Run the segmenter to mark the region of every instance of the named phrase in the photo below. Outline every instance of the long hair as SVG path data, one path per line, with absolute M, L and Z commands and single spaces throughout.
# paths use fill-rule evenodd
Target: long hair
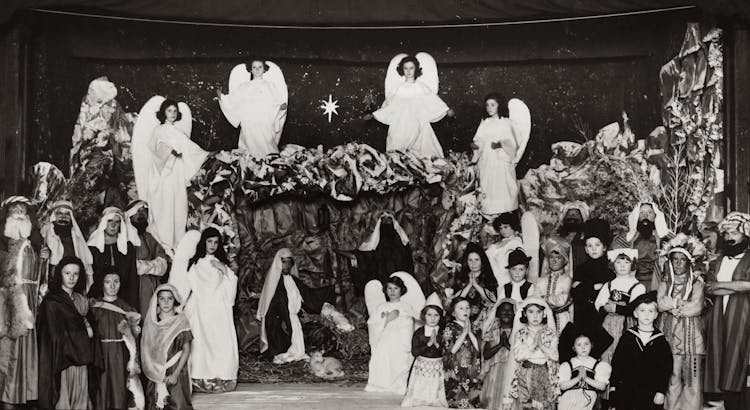
M 412 62 L 415 66 L 415 70 L 414 77 L 415 79 L 419 78 L 422 74 L 422 69 L 420 64 L 418 60 L 415 56 L 411 55 L 406 55 L 408 56 L 403 57 L 399 63 L 397 67 L 397 71 L 399 75 L 404 76 L 404 72 L 403 69 L 404 65 L 408 62 Z
M 468 266 L 468 258 L 471 253 L 475 253 L 479 255 L 481 263 L 481 272 L 478 279 L 478 283 L 483 287 L 494 292 L 497 289 L 498 283 L 492 271 L 488 257 L 480 245 L 473 242 L 467 245 L 462 257 L 461 264 L 461 269 L 456 276 L 456 282 L 466 285 L 469 281 L 469 274 L 470 270 Z
M 206 256 L 206 241 L 210 238 L 215 237 L 219 239 L 219 245 L 213 256 L 226 265 L 229 266 L 229 260 L 223 245 L 223 239 L 221 233 L 216 228 L 210 227 L 202 232 L 200 239 L 196 247 L 196 251 L 193 257 L 189 260 L 188 269 L 200 259 Z
M 493 100 L 497 102 L 498 106 L 498 111 L 497 113 L 500 118 L 509 116 L 509 113 L 507 105 L 507 101 L 503 94 L 496 92 L 492 92 L 485 96 L 483 100 L 485 103 L 489 100 Z
M 85 292 L 86 278 L 87 274 L 83 262 L 77 256 L 64 256 L 55 267 L 53 275 L 49 281 L 48 287 L 50 291 L 62 291 L 62 271 L 65 266 L 70 265 L 76 265 L 79 269 L 79 275 L 77 283 L 74 287 L 74 291 L 82 294 Z
M 156 112 L 156 116 L 160 123 L 164 124 L 166 120 L 166 109 L 170 106 L 174 106 L 177 110 L 177 116 L 175 121 L 180 121 L 182 118 L 182 114 L 179 110 L 179 107 L 177 102 L 171 99 L 165 99 L 160 106 L 159 110 Z
M 252 58 L 245 63 L 246 69 L 250 74 L 251 78 L 252 79 L 253 79 L 252 68 L 252 63 L 256 61 L 263 63 L 264 73 L 268 71 L 270 67 L 266 62 L 264 59 L 258 58 Z

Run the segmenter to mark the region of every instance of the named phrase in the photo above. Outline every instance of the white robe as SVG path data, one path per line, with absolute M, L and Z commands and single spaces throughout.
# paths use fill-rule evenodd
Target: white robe
M 238 147 L 245 150 L 254 157 L 262 158 L 270 154 L 279 152 L 278 145 L 281 132 L 281 119 L 284 113 L 279 109 L 283 102 L 280 94 L 272 83 L 262 78 L 258 78 L 240 84 L 236 90 L 228 95 L 224 95 L 219 99 L 220 108 L 230 123 L 236 127 L 240 125 L 241 129 Z
M 368 382 L 365 391 L 370 392 L 389 392 L 403 395 L 406 391 L 408 375 L 413 359 L 411 352 L 411 340 L 413 335 L 415 314 L 410 304 L 402 300 L 398 302 L 387 302 L 380 305 L 368 321 L 368 327 L 371 344 L 371 358 L 369 364 Z M 394 310 L 399 310 L 398 318 L 385 325 L 385 315 Z
M 380 122 L 389 126 L 386 144 L 386 151 L 398 150 L 403 151 L 409 150 L 423 156 L 430 157 L 444 157 L 443 150 L 430 123 L 439 121 L 446 115 L 449 109 L 445 103 L 423 83 L 417 81 L 413 83 L 404 83 L 397 88 L 393 95 L 387 97 L 381 108 L 373 113 L 374 118 Z
M 150 167 L 148 175 L 148 198 L 143 198 L 149 205 L 151 223 L 159 240 L 170 247 L 175 247 L 185 233 L 188 212 L 187 187 L 191 179 L 201 167 L 208 154 L 172 124 L 162 124 L 155 128 L 148 146 L 153 155 L 154 160 Z M 172 150 L 182 154 L 180 158 L 172 154 Z
M 493 215 L 512 211 L 518 208 L 518 197 L 519 189 L 517 180 L 514 160 L 518 146 L 515 138 L 511 120 L 507 118 L 496 118 L 492 117 L 482 120 L 477 130 L 473 141 L 478 147 L 478 155 L 477 169 L 479 177 L 479 186 L 484 196 L 481 201 L 481 212 L 486 215 Z M 502 148 L 495 149 L 491 146 L 493 142 L 501 142 Z
M 507 268 L 508 260 L 508 256 L 510 252 L 519 247 L 523 248 L 523 243 L 520 237 L 515 236 L 510 238 L 504 239 L 500 242 L 489 245 L 485 252 L 489 260 L 494 275 L 500 287 L 511 281 L 509 270 Z
M 189 362 L 190 377 L 194 379 L 206 379 L 237 380 L 239 360 L 237 338 L 233 318 L 232 308 L 235 300 L 237 285 L 237 277 L 228 267 L 226 276 L 212 265 L 212 261 L 221 263 L 213 256 L 206 256 L 195 263 L 190 269 L 187 276 L 191 292 L 186 303 L 185 311 L 194 337 Z

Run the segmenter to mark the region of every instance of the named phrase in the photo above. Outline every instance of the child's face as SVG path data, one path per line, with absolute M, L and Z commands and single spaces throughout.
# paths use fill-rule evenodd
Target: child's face
M 63 288 L 69 291 L 73 290 L 77 284 L 80 272 L 79 271 L 79 266 L 75 264 L 68 264 L 62 268 L 61 273 L 62 278 L 61 284 Z
M 401 294 L 401 288 L 397 285 L 392 283 L 388 283 L 387 285 L 386 292 L 390 301 L 395 301 L 393 302 L 400 300 Z
M 453 315 L 455 319 L 462 322 L 468 320 L 470 313 L 471 309 L 468 301 L 460 301 L 455 305 Z
M 440 316 L 438 312 L 433 309 L 428 309 L 425 313 L 425 321 L 426 325 L 430 326 L 434 326 L 433 327 L 438 325 L 440 320 Z
M 544 309 L 534 304 L 527 306 L 525 312 L 527 320 L 529 325 L 536 326 L 541 325 L 544 317 Z
M 105 296 L 110 297 L 117 297 L 120 287 L 120 279 L 119 275 L 115 274 L 107 274 L 104 279 L 103 284 L 103 292 Z
M 574 349 L 577 355 L 581 357 L 585 357 L 589 356 L 591 349 L 591 344 L 590 339 L 586 336 L 579 336 L 574 343 Z
M 467 263 L 468 267 L 471 272 L 477 272 L 481 271 L 482 265 L 481 259 L 479 255 L 475 252 L 471 252 L 467 257 Z
M 629 259 L 621 257 L 617 257 L 614 262 L 614 268 L 616 275 L 621 276 L 626 276 L 632 274 L 632 263 Z
M 688 271 L 689 263 L 687 256 L 681 253 L 674 252 L 670 255 L 670 259 L 675 276 L 676 275 L 680 275 L 684 274 Z
M 526 277 L 527 267 L 521 264 L 522 265 L 517 265 L 510 267 L 509 271 L 512 281 L 517 283 L 524 281 Z
M 219 244 L 219 238 L 217 237 L 211 237 L 206 239 L 206 254 L 211 255 L 215 253 L 218 248 Z
M 649 326 L 653 323 L 657 316 L 657 310 L 656 303 L 642 303 L 636 307 L 634 311 L 634 315 L 637 320 L 639 325 L 644 326 Z
M 548 257 L 548 261 L 549 267 L 551 271 L 559 271 L 563 269 L 565 265 L 565 259 L 558 251 L 552 251 Z
M 173 295 L 171 291 L 164 290 L 159 292 L 157 302 L 158 306 L 162 313 L 171 313 L 174 308 L 175 300 Z
M 513 306 L 509 303 L 503 303 L 498 307 L 497 311 L 496 316 L 501 324 L 506 325 L 512 325 L 514 318 L 514 311 Z
M 603 256 L 604 250 L 604 246 L 600 239 L 593 237 L 587 239 L 585 243 L 585 250 L 589 257 L 593 259 L 597 259 Z

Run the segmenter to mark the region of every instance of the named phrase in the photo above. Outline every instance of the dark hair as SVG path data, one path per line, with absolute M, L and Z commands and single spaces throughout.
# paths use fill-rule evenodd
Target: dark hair
M 508 305 L 512 307 L 510 308 L 514 308 L 515 307 L 514 304 L 508 301 L 507 301 L 500 303 L 497 308 L 495 314 L 496 317 L 498 317 L 501 311 L 500 307 L 501 307 L 504 305 Z
M 229 260 L 223 245 L 223 239 L 221 233 L 216 228 L 210 227 L 202 232 L 200 239 L 196 247 L 196 251 L 193 257 L 189 260 L 188 269 L 200 259 L 206 256 L 206 241 L 210 238 L 216 237 L 219 238 L 219 245 L 213 256 L 226 265 L 229 265 Z
M 420 314 L 420 318 L 422 322 L 426 322 L 425 321 L 426 314 L 429 309 L 435 310 L 439 315 L 442 319 L 444 312 L 442 308 L 436 305 L 427 305 L 421 310 Z
M 397 71 L 399 75 L 404 76 L 403 66 L 408 62 L 412 62 L 415 66 L 415 71 L 414 78 L 416 79 L 422 75 L 422 69 L 419 62 L 415 56 L 411 55 L 406 55 L 408 56 L 403 57 L 399 63 L 397 67 Z
M 483 101 L 486 103 L 489 100 L 495 100 L 498 104 L 498 117 L 508 117 L 509 113 L 507 105 L 507 101 L 504 96 L 500 93 L 496 92 L 491 92 L 485 96 Z
M 250 61 L 245 63 L 246 69 L 250 74 L 252 79 L 253 77 L 251 69 L 252 65 L 253 62 L 258 61 L 262 63 L 263 64 L 264 72 L 267 72 L 270 68 L 269 66 L 264 59 L 258 58 L 254 58 L 247 61 Z
M 495 230 L 499 232 L 500 226 L 505 224 L 509 225 L 517 232 L 521 231 L 520 219 L 518 215 L 515 211 L 502 213 L 493 220 L 492 225 Z
M 158 294 L 162 292 L 167 292 L 171 293 L 174 299 L 174 307 L 176 307 L 180 306 L 180 302 L 178 301 L 177 297 L 171 289 L 162 289 L 157 292 L 156 291 L 157 303 L 157 307 L 158 305 Z
M 459 296 L 453 299 L 450 308 L 450 314 L 453 318 L 454 316 L 455 309 L 458 303 L 463 302 L 467 302 L 470 306 L 471 304 L 470 302 L 467 298 Z
M 182 118 L 182 114 L 179 110 L 179 107 L 177 102 L 171 99 L 165 99 L 160 106 L 159 110 L 156 112 L 156 116 L 160 123 L 164 124 L 166 120 L 166 109 L 171 106 L 175 106 L 177 110 L 177 117 L 175 121 L 180 121 Z
M 528 324 L 528 320 L 526 316 L 526 309 L 531 306 L 536 306 L 543 311 L 545 310 L 545 307 L 537 304 L 535 303 L 531 303 L 523 307 L 521 314 L 520 321 L 520 322 L 524 324 Z M 541 323 L 546 325 L 547 321 L 547 320 L 546 316 L 543 316 Z
M 386 297 L 386 299 L 388 298 L 387 291 L 387 286 L 389 283 L 395 285 L 399 287 L 401 291 L 401 296 L 402 296 L 407 293 L 407 288 L 405 284 L 401 278 L 397 276 L 391 276 L 393 277 L 389 277 L 383 285 L 383 292 Z
M 466 247 L 461 260 L 461 269 L 456 275 L 456 282 L 464 285 L 462 287 L 469 282 L 469 275 L 468 258 L 471 253 L 475 253 L 479 255 L 481 262 L 481 272 L 478 279 L 478 283 L 483 287 L 494 292 L 498 285 L 497 281 L 492 271 L 490 262 L 485 252 L 479 244 L 471 242 Z
M 87 276 L 83 262 L 78 257 L 72 256 L 67 256 L 62 258 L 56 266 L 52 277 L 49 282 L 48 286 L 50 290 L 62 290 L 62 271 L 65 266 L 70 265 L 76 265 L 79 269 L 79 274 L 78 281 L 74 287 L 74 291 L 81 293 L 85 293 L 86 277 Z

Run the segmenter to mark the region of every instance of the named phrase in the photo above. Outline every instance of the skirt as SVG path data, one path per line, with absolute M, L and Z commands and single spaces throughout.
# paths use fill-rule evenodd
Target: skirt
M 586 390 L 579 388 L 567 390 L 559 397 L 558 404 L 558 410 L 592 410 L 596 404 L 597 400 L 597 392 L 593 390 Z
M 538 364 L 526 361 L 518 365 L 516 372 L 516 376 L 518 388 L 518 398 L 521 409 L 548 410 L 554 410 L 556 406 L 556 398 L 555 386 L 552 385 L 550 379 L 550 371 L 546 364 Z
M 448 407 L 444 386 L 444 374 L 442 357 L 434 358 L 429 358 L 418 356 L 415 360 L 409 378 L 406 394 L 401 404 L 401 407 L 418 407 L 422 406 L 443 407 Z

